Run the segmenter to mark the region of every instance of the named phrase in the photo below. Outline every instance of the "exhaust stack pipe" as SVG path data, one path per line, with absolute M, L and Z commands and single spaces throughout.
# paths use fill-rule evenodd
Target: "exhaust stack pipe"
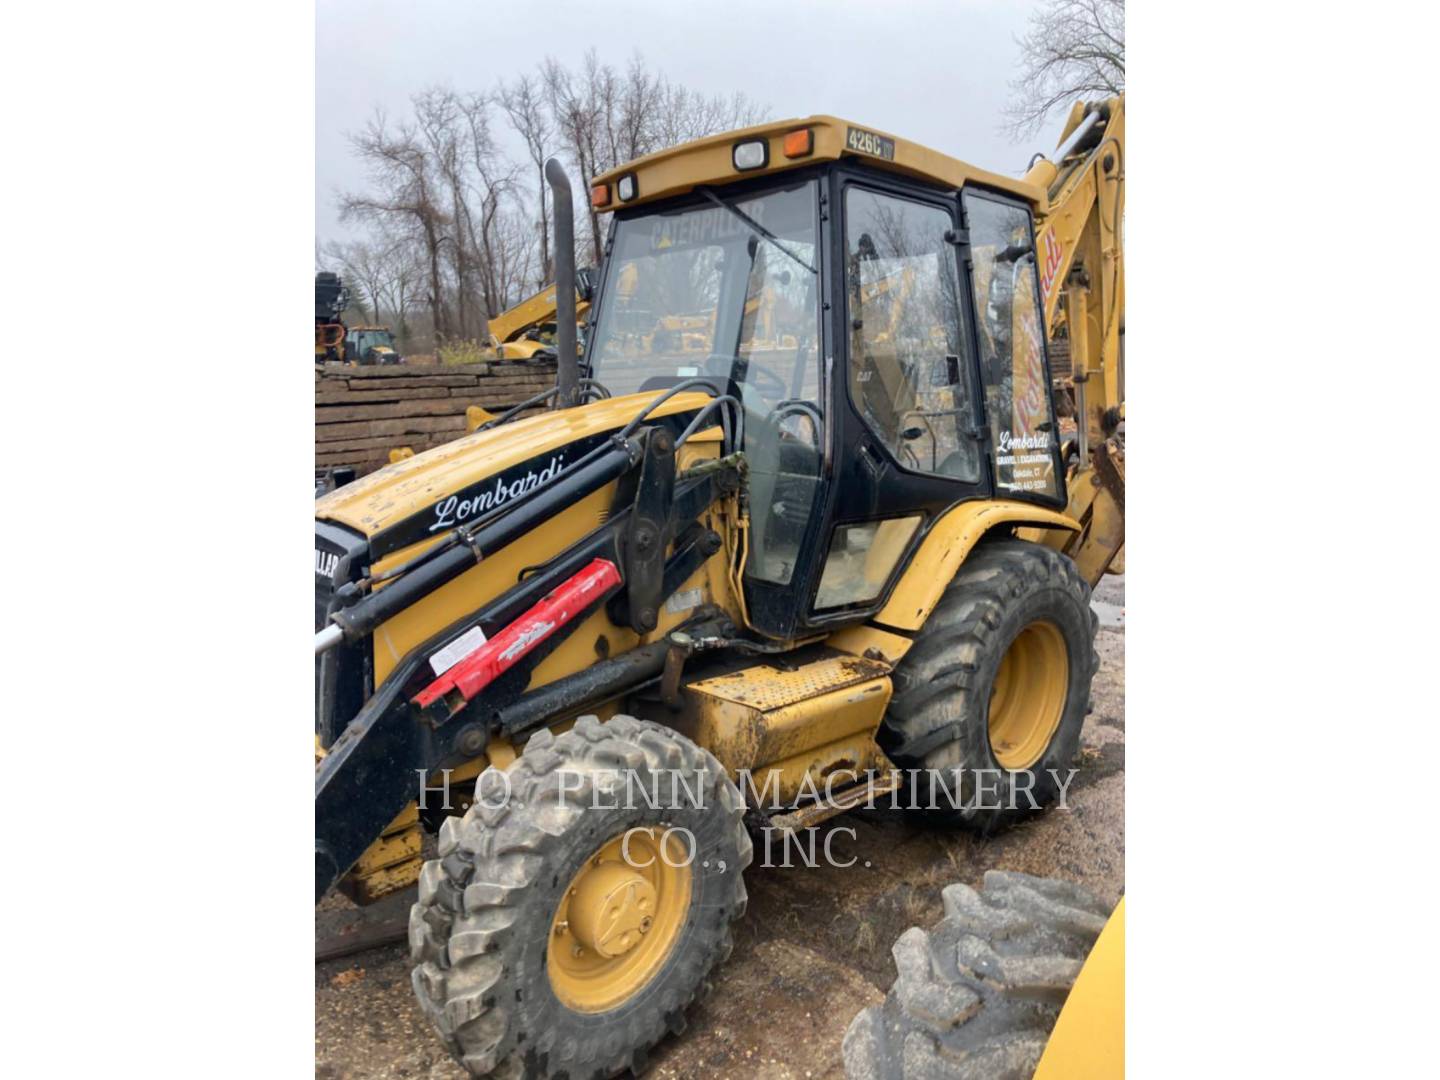
M 579 404 L 579 377 L 576 332 L 576 271 L 574 253 L 574 216 L 571 186 L 562 164 L 556 157 L 545 162 L 545 176 L 552 192 L 555 234 L 554 241 L 554 259 L 556 298 L 556 335 L 558 408 L 568 408 Z

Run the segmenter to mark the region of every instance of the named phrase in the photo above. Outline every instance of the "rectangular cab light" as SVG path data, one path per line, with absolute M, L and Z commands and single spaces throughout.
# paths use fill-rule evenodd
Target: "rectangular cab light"
M 598 183 L 591 186 L 591 203 L 593 207 L 603 207 L 609 204 L 610 200 L 610 196 L 609 185 L 604 183 Z
M 748 171 L 764 167 L 768 162 L 768 143 L 762 139 L 737 143 L 732 150 L 732 158 L 734 166 L 738 171 Z
M 621 176 L 617 182 L 617 193 L 620 201 L 625 202 L 633 200 L 638 192 L 637 181 L 634 173 Z

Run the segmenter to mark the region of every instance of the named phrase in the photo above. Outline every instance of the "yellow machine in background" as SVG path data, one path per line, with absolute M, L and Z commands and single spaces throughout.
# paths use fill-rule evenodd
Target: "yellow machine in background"
M 489 335 L 480 359 L 510 360 L 555 359 L 556 286 L 552 284 L 489 320 Z M 589 309 L 589 299 L 593 291 L 595 272 L 592 268 L 582 268 L 576 272 L 576 318 L 582 321 Z M 471 405 L 466 410 L 466 432 L 473 432 L 495 417 L 480 405 Z M 412 447 L 404 444 L 389 451 L 388 460 L 392 464 L 409 459 L 416 454 Z
M 392 330 L 387 326 L 358 325 L 347 328 L 344 343 L 344 358 L 346 363 L 368 366 L 400 364 L 403 359 L 396 348 Z
M 555 324 L 557 308 L 556 286 L 552 284 L 489 320 L 489 337 L 487 348 L 497 360 L 529 359 L 538 356 L 553 359 L 555 352 Z M 595 272 L 593 268 L 582 268 L 576 272 L 576 317 L 582 322 L 587 312 L 594 286 Z
M 1097 661 L 1090 590 L 1123 546 L 1122 304 L 1123 98 L 1078 108 L 1059 151 L 1018 180 L 831 115 L 769 123 L 665 149 L 593 179 L 590 204 L 613 214 L 604 265 L 590 295 L 569 303 L 574 213 L 563 168 L 549 162 L 557 225 L 556 386 L 544 400 L 486 419 L 472 432 L 316 500 L 316 888 L 368 901 L 418 881 L 409 934 L 417 999 L 449 1050 L 474 1075 L 594 1076 L 640 1067 L 730 949 L 730 922 L 744 913 L 750 823 L 795 832 L 881 795 L 900 793 L 931 821 L 988 833 L 1051 804 L 1076 754 Z M 1080 416 L 1075 437 L 1062 440 L 1046 341 L 1061 324 L 1071 343 Z M 583 365 L 567 327 L 588 303 Z M 421 864 L 420 830 L 437 833 L 437 859 Z M 623 792 L 660 784 L 670 795 L 628 802 Z
M 355 365 L 380 365 L 399 364 L 401 360 L 389 327 L 365 325 L 348 327 L 343 320 L 343 313 L 350 304 L 351 296 L 339 275 L 325 270 L 315 274 L 316 313 L 315 318 L 315 363 L 343 363 Z

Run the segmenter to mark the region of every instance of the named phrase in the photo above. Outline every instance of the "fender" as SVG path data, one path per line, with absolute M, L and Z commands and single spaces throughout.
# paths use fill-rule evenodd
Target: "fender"
M 1001 525 L 1020 525 L 1044 529 L 1082 530 L 1079 522 L 1064 514 L 1025 503 L 1008 500 L 989 500 L 962 503 L 943 514 L 929 530 L 887 603 L 874 617 L 873 622 L 902 631 L 916 631 L 921 628 L 968 554 L 989 530 Z
M 1081 969 L 1067 997 L 1038 1064 L 1033 1080 L 1051 1080 L 1120 1077 L 1124 1075 L 1125 923 L 1125 900 L 1122 896 Z

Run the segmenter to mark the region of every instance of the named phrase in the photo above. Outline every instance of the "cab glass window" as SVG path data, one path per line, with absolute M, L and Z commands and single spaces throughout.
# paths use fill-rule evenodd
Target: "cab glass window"
M 714 201 L 620 218 L 616 222 L 598 319 L 586 354 L 591 376 L 616 395 L 656 389 L 689 377 L 712 377 L 734 387 L 742 401 L 750 504 L 750 548 L 745 571 L 747 578 L 782 585 L 791 581 L 820 492 L 824 419 L 820 386 L 820 332 L 818 186 L 812 179 L 759 193 L 716 197 Z
M 849 385 L 853 403 L 878 438 L 904 467 L 974 483 L 981 478 L 980 452 L 971 431 L 972 406 L 968 390 L 956 250 L 944 237 L 955 226 L 950 213 L 942 208 L 850 186 L 845 195 L 847 272 L 850 337 Z
M 1058 444 L 1044 349 L 1043 311 L 1029 216 L 1026 208 L 966 193 L 965 206 L 970 232 L 980 365 L 994 461 L 996 489 L 1059 497 Z
M 821 610 L 874 601 L 879 597 L 921 522 L 921 515 L 917 515 L 836 527 L 823 569 L 814 607 Z

